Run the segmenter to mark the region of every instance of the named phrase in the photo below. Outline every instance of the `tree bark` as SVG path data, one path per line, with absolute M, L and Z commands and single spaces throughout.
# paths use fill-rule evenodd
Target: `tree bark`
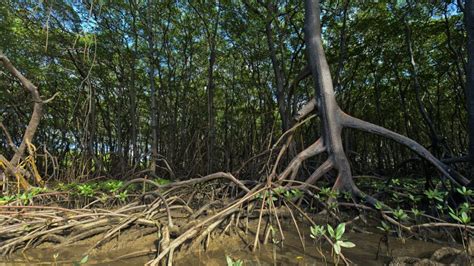
M 31 95 L 34 103 L 33 110 L 30 120 L 23 136 L 23 140 L 22 141 L 9 163 L 12 167 L 16 168 L 24 154 L 26 149 L 32 144 L 32 141 L 39 125 L 42 115 L 43 111 L 43 107 L 44 101 L 41 99 L 39 91 L 37 87 L 18 71 L 7 57 L 0 52 L 0 60 L 7 71 L 18 79 L 22 85 Z M 20 178 L 20 183 L 24 189 L 28 189 L 30 185 L 26 180 Z M 7 169 L 11 173 L 15 174 L 18 169 Z
M 466 74 L 467 78 L 466 87 L 466 100 L 468 112 L 469 136 L 469 146 L 468 150 L 469 156 L 469 170 L 471 182 L 472 183 L 474 179 L 474 0 L 466 0 L 465 5 L 464 12 L 467 35 L 467 42 L 468 62 L 466 68 Z
M 353 182 L 349 162 L 344 152 L 342 142 L 341 135 L 342 127 L 340 115 L 342 113 L 336 101 L 330 70 L 325 55 L 322 43 L 321 35 L 320 12 L 319 1 L 309 0 L 305 0 L 305 39 L 307 47 L 308 59 L 315 85 L 315 92 L 319 115 L 321 120 L 321 128 L 323 142 L 329 157 L 338 171 L 338 177 L 333 188 L 348 191 L 352 191 L 357 188 Z
M 154 48 L 153 32 L 152 28 L 153 22 L 150 8 L 147 16 L 149 17 L 148 21 L 148 25 L 149 29 L 147 39 L 149 52 L 148 50 L 149 71 L 148 75 L 149 75 L 150 88 L 151 108 L 150 121 L 151 119 L 151 133 L 152 137 L 151 146 L 151 151 L 150 168 L 152 173 L 156 175 L 156 163 L 158 159 L 158 125 L 157 114 L 156 91 L 155 86 L 154 52 L 155 46 Z
M 337 170 L 338 174 L 332 190 L 347 191 L 358 197 L 365 197 L 368 202 L 374 204 L 375 200 L 365 195 L 358 189 L 353 180 L 349 161 L 343 149 L 341 134 L 344 127 L 357 129 L 382 136 L 393 140 L 409 148 L 437 168 L 441 175 L 442 180 L 448 179 L 455 185 L 465 185 L 470 181 L 452 170 L 441 162 L 426 149 L 415 141 L 387 129 L 353 117 L 346 114 L 340 109 L 336 101 L 330 70 L 325 55 L 321 38 L 320 5 L 318 0 L 305 0 L 305 39 L 309 64 L 315 85 L 316 101 L 312 101 L 303 107 L 297 117 L 301 119 L 317 107 L 321 123 L 322 136 L 314 144 L 297 155 L 287 168 L 276 178 L 280 180 L 289 178 L 293 179 L 303 160 L 325 151 L 328 155 L 327 159 L 306 181 L 306 185 L 313 183 L 320 177 L 332 169 Z

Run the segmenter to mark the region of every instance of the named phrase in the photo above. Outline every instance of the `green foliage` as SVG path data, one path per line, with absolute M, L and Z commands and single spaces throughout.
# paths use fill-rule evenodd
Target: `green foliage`
M 334 241 L 333 246 L 334 251 L 336 255 L 340 255 L 342 246 L 343 247 L 347 248 L 351 248 L 355 247 L 355 244 L 351 242 L 343 240 L 343 235 L 345 231 L 345 223 L 342 223 L 337 226 L 335 230 L 328 224 L 327 226 L 328 232 L 333 241 Z
M 378 210 L 382 210 L 383 208 L 383 204 L 379 201 L 376 202 L 374 207 Z
M 72 263 L 74 264 L 72 265 L 77 266 L 83 265 L 87 263 L 89 258 L 89 255 L 84 256 L 80 261 L 76 261 Z
M 447 192 L 438 191 L 437 189 L 429 189 L 424 192 L 428 199 L 433 200 L 440 202 L 444 202 L 444 198 L 446 194 L 447 196 Z
M 155 180 L 154 178 L 155 183 L 160 184 L 158 185 L 163 185 L 171 183 L 172 181 L 168 179 L 160 178 L 156 178 Z
M 82 185 L 78 185 L 77 188 L 79 195 L 86 197 L 92 197 L 95 193 L 95 191 L 92 185 L 86 184 L 80 184 Z
M 0 198 L 0 205 L 4 205 L 12 201 L 17 197 L 13 195 L 6 195 L 1 197 Z
M 399 221 L 404 221 L 408 219 L 408 215 L 406 213 L 403 209 L 397 209 L 393 211 L 393 214 L 395 218 Z
M 458 188 L 456 189 L 458 193 L 466 197 L 469 197 L 474 196 L 474 191 L 470 189 L 468 189 L 464 186 L 460 187 L 462 188 Z
M 215 169 L 232 169 L 268 146 L 268 136 L 277 136 L 282 123 L 278 100 L 287 108 L 286 113 L 291 114 L 314 95 L 314 84 L 307 79 L 288 90 L 307 63 L 303 50 L 303 5 L 301 1 L 284 1 L 274 7 L 279 19 L 270 19 L 264 7 L 253 1 L 249 7 L 238 1 L 227 1 L 218 9 L 214 2 L 183 2 L 178 5 L 170 5 L 165 1 L 147 2 L 139 1 L 132 5 L 119 1 L 100 0 L 91 5 L 83 1 L 64 1 L 39 4 L 34 1 L 16 1 L 0 6 L 0 46 L 20 70 L 40 88 L 44 100 L 58 91 L 61 95 L 47 104 L 35 142 L 44 144 L 58 161 L 61 171 L 76 168 L 70 173 L 81 173 L 85 169 L 93 174 L 106 172 L 113 176 L 119 176 L 130 169 L 142 170 L 148 167 L 152 130 L 152 114 L 157 115 L 160 153 L 174 173 L 202 174 L 205 162 L 206 149 L 201 147 L 201 139 L 209 137 L 207 101 L 208 67 L 211 43 L 216 52 L 213 107 L 215 123 L 213 156 Z M 423 121 L 414 107 L 419 105 L 413 89 L 413 77 L 408 72 L 410 63 L 403 31 L 396 30 L 404 27 L 402 17 L 410 23 L 424 104 L 429 107 L 436 128 L 454 151 L 465 152 L 465 124 L 466 110 L 462 108 L 464 78 L 458 76 L 466 60 L 465 36 L 462 13 L 455 8 L 445 14 L 446 3 L 442 1 L 420 2 L 350 1 L 345 19 L 342 13 L 342 5 L 336 1 L 323 1 L 323 37 L 332 73 L 337 73 L 338 98 L 354 100 L 342 101 L 354 116 L 370 121 L 381 121 L 392 130 L 407 135 L 424 144 L 431 144 L 426 125 L 411 122 Z M 0 85 L 6 89 L 0 98 L 4 104 L 2 119 L 15 139 L 19 139 L 28 120 L 31 102 L 11 76 L 5 76 Z M 378 167 L 377 154 L 387 140 L 373 141 L 355 132 L 346 144 L 365 148 L 352 161 L 369 168 Z M 275 74 L 266 37 L 262 35 L 268 20 L 271 24 L 276 50 L 286 90 L 278 97 Z M 303 147 L 314 141 L 314 124 L 307 124 L 297 133 Z M 391 181 L 389 186 L 411 189 L 413 185 L 400 177 Z M 6 142 L 0 143 L 0 154 L 12 153 Z M 168 166 L 160 165 L 157 175 L 169 175 Z M 154 110 L 151 103 L 153 98 L 160 103 Z M 214 36 L 210 36 L 212 25 L 217 25 Z M 385 186 L 374 182 L 374 190 Z M 156 92 L 151 93 L 151 84 L 155 84 Z M 154 180 L 165 185 L 169 180 Z M 292 198 L 291 192 L 285 193 L 285 197 Z M 260 15 L 253 11 L 254 4 Z
M 383 221 L 381 221 L 381 226 L 378 226 L 376 227 L 385 233 L 389 233 L 391 230 L 391 229 L 390 225 L 386 223 Z
M 127 190 L 125 190 L 121 192 L 117 195 L 115 196 L 119 199 L 124 202 L 125 202 L 128 196 L 128 194 Z
M 293 189 L 286 191 L 284 195 L 286 199 L 290 200 L 295 199 L 302 197 L 304 193 L 301 190 L 297 189 Z
M 231 256 L 226 255 L 226 258 L 227 266 L 241 266 L 243 265 L 243 261 L 239 259 L 235 259 L 235 260 L 230 257 Z
M 415 216 L 416 217 L 420 216 L 424 214 L 424 211 L 421 211 L 416 208 L 412 208 L 411 210 L 412 212 Z
M 109 180 L 105 182 L 105 188 L 108 192 L 113 193 L 114 193 L 118 190 L 123 186 L 123 181 L 117 180 Z
M 310 227 L 310 237 L 314 239 L 318 240 L 326 234 L 326 228 L 325 230 L 324 226 L 315 225 Z
M 464 209 L 458 210 L 454 210 L 450 207 L 448 207 L 449 209 L 449 215 L 455 220 L 459 223 L 462 224 L 466 225 L 470 223 L 471 221 L 471 217 L 469 213 L 469 212 Z

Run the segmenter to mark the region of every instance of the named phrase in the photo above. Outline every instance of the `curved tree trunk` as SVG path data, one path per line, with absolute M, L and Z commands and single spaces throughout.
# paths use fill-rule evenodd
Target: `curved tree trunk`
M 342 126 L 340 114 L 342 113 L 336 101 L 330 70 L 324 53 L 321 36 L 320 13 L 319 1 L 305 0 L 305 38 L 307 49 L 309 63 L 313 79 L 315 83 L 317 104 L 322 126 L 322 137 L 324 145 L 328 154 L 328 160 L 332 161 L 336 170 L 338 171 L 338 177 L 333 188 L 351 191 L 356 188 L 352 178 L 350 165 L 343 149 L 341 134 Z
M 0 53 L 0 61 L 7 70 L 10 73 L 18 79 L 22 85 L 31 95 L 34 103 L 33 110 L 30 120 L 23 136 L 22 141 L 19 146 L 16 150 L 12 158 L 7 165 L 7 172 L 19 178 L 19 182 L 23 189 L 27 189 L 31 186 L 24 178 L 17 174 L 17 171 L 21 171 L 17 167 L 25 152 L 27 148 L 29 149 L 41 119 L 43 111 L 43 104 L 46 102 L 41 99 L 38 88 L 19 71 L 17 70 L 8 58 L 4 55 Z M 36 181 L 41 182 L 41 179 Z
M 454 183 L 460 185 L 466 185 L 469 181 L 449 168 L 441 162 L 422 146 L 413 140 L 387 129 L 353 117 L 346 114 L 341 110 L 336 101 L 330 70 L 325 55 L 321 39 L 320 8 L 319 0 L 305 0 L 305 39 L 309 64 L 315 84 L 316 101 L 312 101 L 302 108 L 298 114 L 297 119 L 301 119 L 317 107 L 323 133 L 319 140 L 296 156 L 286 169 L 279 175 L 278 179 L 294 178 L 303 160 L 325 151 L 328 156 L 327 161 L 320 165 L 312 175 L 306 180 L 307 184 L 315 183 L 322 175 L 333 169 L 339 173 L 332 189 L 351 192 L 356 196 L 364 196 L 354 183 L 349 162 L 343 148 L 341 134 L 344 127 L 357 129 L 382 136 L 393 140 L 409 148 L 436 167 L 441 174 L 443 179 L 448 178 Z

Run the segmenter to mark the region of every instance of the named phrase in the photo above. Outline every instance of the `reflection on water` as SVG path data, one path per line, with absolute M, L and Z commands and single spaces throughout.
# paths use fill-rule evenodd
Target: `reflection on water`
M 207 251 L 198 250 L 191 252 L 182 252 L 175 255 L 174 265 L 226 265 L 226 254 L 235 259 L 240 259 L 244 261 L 244 265 L 326 265 L 324 258 L 317 252 L 316 245 L 309 235 L 309 230 L 305 241 L 305 249 L 304 249 L 296 231 L 289 226 L 285 231 L 285 240 L 282 245 L 269 244 L 261 247 L 254 253 L 250 252 L 249 243 L 253 243 L 253 238 L 249 235 L 247 239 L 238 236 L 218 238 L 211 243 Z M 404 242 L 395 238 L 389 238 L 389 250 L 386 245 L 382 245 L 379 258 L 375 259 L 381 235 L 377 234 L 347 233 L 346 238 L 356 244 L 355 248 L 343 249 L 343 253 L 355 264 L 364 265 L 379 265 L 388 263 L 392 256 L 428 257 L 437 249 L 442 245 L 409 239 Z M 96 254 L 90 255 L 87 265 L 112 265 L 116 266 L 135 265 L 142 265 L 154 257 L 153 251 L 151 254 L 130 259 L 122 260 L 116 260 L 121 256 L 135 252 L 143 254 L 155 249 L 155 236 L 149 236 L 141 238 L 124 236 L 117 240 L 98 250 Z M 0 259 L 0 265 L 50 265 L 56 263 L 60 265 L 70 265 L 75 261 L 80 261 L 90 243 L 81 244 L 56 250 L 50 247 L 44 247 L 30 250 Z M 323 251 L 328 263 L 332 262 L 330 249 L 329 245 L 323 245 Z M 56 262 L 53 256 L 57 255 Z

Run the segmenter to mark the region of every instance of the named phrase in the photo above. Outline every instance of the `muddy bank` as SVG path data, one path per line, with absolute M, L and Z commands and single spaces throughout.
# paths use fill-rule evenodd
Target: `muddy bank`
M 226 265 L 226 256 L 244 261 L 244 265 L 324 265 L 333 261 L 331 255 L 331 247 L 327 244 L 322 245 L 324 258 L 317 250 L 317 245 L 309 236 L 309 228 L 306 224 L 300 227 L 304 241 L 304 248 L 295 228 L 288 223 L 284 223 L 283 226 L 285 239 L 283 243 L 262 245 L 254 254 L 250 251 L 255 236 L 251 229 L 246 236 L 244 232 L 221 236 L 213 235 L 205 251 L 202 246 L 189 251 L 180 251 L 174 255 L 174 265 Z M 388 237 L 388 249 L 385 240 L 379 245 L 383 235 L 375 233 L 363 233 L 347 232 L 345 237 L 357 246 L 350 249 L 343 249 L 344 255 L 354 263 L 360 265 L 380 265 L 390 263 L 394 258 L 405 257 L 427 259 L 431 257 L 435 251 L 449 244 L 438 244 L 411 239 L 402 240 L 392 237 Z M 86 265 L 143 265 L 155 256 L 159 245 L 157 232 L 141 230 L 137 228 L 127 231 L 90 253 Z M 64 247 L 59 247 L 49 243 L 43 244 L 37 248 L 16 253 L 10 256 L 1 258 L 0 265 L 49 265 L 53 264 L 62 265 L 70 265 L 81 260 L 90 247 L 103 237 L 99 235 L 92 238 Z

